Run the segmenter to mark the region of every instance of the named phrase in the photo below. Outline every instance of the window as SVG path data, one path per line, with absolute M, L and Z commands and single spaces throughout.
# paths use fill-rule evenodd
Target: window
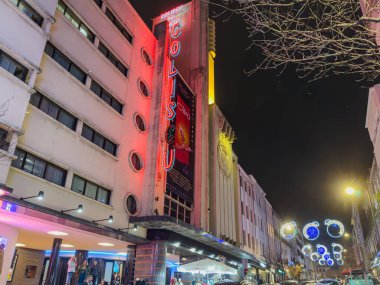
M 58 185 L 64 186 L 66 180 L 66 176 L 67 172 L 63 169 L 42 159 L 38 158 L 38 157 L 27 152 L 21 149 L 17 148 L 15 152 L 17 159 L 12 161 L 12 166 L 39 177 Z
M 105 14 L 111 21 L 115 26 L 123 35 L 131 44 L 133 39 L 133 38 L 131 34 L 126 30 L 122 24 L 108 8 L 106 8 Z
M 10 143 L 10 138 L 11 134 L 8 131 L 1 128 L 0 129 L 0 149 L 6 151 L 8 151 Z
M 30 103 L 44 112 L 67 127 L 75 131 L 77 123 L 77 118 L 72 115 L 65 110 L 37 91 L 36 93 L 32 94 L 30 99 Z
M 0 66 L 16 77 L 25 82 L 27 76 L 28 70 L 28 69 L 8 55 L 1 50 L 0 51 Z
M 143 167 L 143 164 L 141 156 L 137 153 L 136 152 L 132 152 L 130 156 L 130 162 L 132 166 L 132 168 L 136 171 L 141 171 Z
M 11 0 L 12 3 L 23 13 L 39 26 L 41 27 L 44 19 L 41 15 L 37 12 L 24 0 Z
M 100 9 L 102 6 L 103 0 L 94 0 L 94 1 Z
M 142 49 L 141 52 L 142 57 L 145 63 L 149 65 L 153 64 L 152 63 L 152 62 L 149 55 L 148 54 L 145 49 Z
M 74 175 L 72 183 L 71 190 L 75 192 L 95 200 L 108 205 L 110 202 L 111 191 L 102 187 L 83 178 L 76 175 Z
M 74 63 L 55 47 L 49 42 L 47 42 L 45 49 L 45 53 L 49 55 L 52 58 L 60 65 L 70 73 L 82 83 L 85 84 L 86 78 L 87 78 L 87 74 Z
M 92 80 L 90 89 L 105 102 L 109 105 L 115 110 L 119 113 L 122 114 L 123 105 L 117 100 L 108 92 L 102 87 L 94 80 Z
M 245 247 L 246 243 L 246 235 L 244 230 L 242 231 L 243 239 L 243 244 Z
M 174 193 L 172 193 L 169 191 L 165 193 L 164 204 L 164 215 L 170 216 L 178 220 L 185 221 L 183 222 L 190 223 L 191 219 L 191 203 L 185 200 Z
M 143 81 L 139 80 L 138 83 L 139 89 L 142 94 L 146 97 L 149 97 L 149 93 L 148 89 L 146 85 Z
M 123 65 L 120 60 L 118 60 L 116 56 L 101 42 L 99 42 L 98 50 L 113 64 L 126 78 L 128 75 L 128 68 Z
M 249 232 L 247 235 L 248 245 L 248 247 L 251 248 L 251 238 Z
M 117 145 L 87 125 L 83 124 L 82 134 L 81 135 L 88 140 L 95 144 L 109 153 L 115 156 L 116 156 Z
M 242 201 L 241 202 L 241 208 L 242 214 L 244 217 L 244 205 Z
M 58 4 L 57 8 L 67 19 L 71 24 L 74 27 L 79 30 L 81 34 L 85 36 L 89 41 L 93 43 L 95 38 L 95 36 L 90 30 L 75 14 L 68 6 L 61 1 L 59 1 Z
M 131 194 L 127 196 L 126 201 L 126 208 L 129 214 L 131 215 L 135 215 L 138 211 L 137 199 L 136 198 L 134 195 Z
M 134 118 L 134 122 L 137 129 L 141 132 L 145 132 L 146 130 L 146 126 L 144 120 L 141 115 L 137 114 L 135 114 Z

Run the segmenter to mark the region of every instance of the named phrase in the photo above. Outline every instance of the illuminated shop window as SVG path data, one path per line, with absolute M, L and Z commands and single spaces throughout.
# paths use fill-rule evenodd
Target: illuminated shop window
M 132 152 L 130 155 L 130 163 L 134 171 L 138 172 L 142 170 L 143 168 L 143 163 L 141 155 L 135 152 Z
M 152 61 L 150 57 L 144 48 L 143 50 L 142 48 L 141 53 L 142 57 L 145 63 L 149 65 L 152 65 Z
M 41 27 L 43 22 L 43 17 L 36 11 L 24 0 L 10 0 L 17 8 L 39 26 Z
M 171 195 L 168 191 L 165 195 L 164 204 L 164 215 L 166 215 L 185 222 L 190 224 L 191 218 L 191 203 L 185 200 L 174 193 L 171 193 Z
M 144 120 L 140 114 L 135 114 L 134 117 L 134 122 L 137 129 L 141 132 L 145 132 L 146 130 L 146 125 Z
M 138 212 L 139 208 L 138 201 L 136 196 L 132 194 L 130 194 L 126 197 L 125 202 L 125 209 L 127 210 L 128 214 L 132 215 L 136 215 Z
M 146 85 L 142 80 L 138 80 L 138 86 L 140 91 L 145 97 L 149 97 L 150 95 L 149 91 Z

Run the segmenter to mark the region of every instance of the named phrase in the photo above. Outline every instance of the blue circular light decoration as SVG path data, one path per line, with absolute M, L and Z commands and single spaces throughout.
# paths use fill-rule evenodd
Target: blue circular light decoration
M 340 266 L 341 266 L 345 263 L 344 262 L 341 258 L 340 260 L 337 260 L 337 264 Z
M 319 263 L 319 265 L 323 266 L 327 263 L 326 262 L 324 259 L 320 259 L 318 263 Z
M 304 256 L 310 256 L 312 253 L 313 252 L 312 245 L 308 244 L 304 246 L 303 245 L 302 252 Z
M 323 245 L 318 244 L 316 245 L 317 249 L 317 252 L 321 255 L 325 254 L 327 252 L 327 248 Z
M 330 255 L 327 251 L 324 255 L 323 253 L 323 256 L 322 256 L 325 261 L 326 259 L 326 261 L 330 259 L 331 259 L 330 256 Z
M 313 262 L 317 262 L 318 260 L 319 258 L 320 260 L 320 256 L 317 252 L 313 252 L 310 256 L 310 258 Z
M 326 230 L 329 236 L 333 238 L 339 238 L 344 234 L 345 230 L 344 226 L 340 221 L 336 220 L 331 220 L 327 219 L 324 223 L 326 226 Z M 332 229 L 336 231 L 336 233 L 332 233 Z
M 329 266 L 333 266 L 334 265 L 334 261 L 332 259 L 328 259 L 327 262 L 327 263 Z
M 293 220 L 292 222 L 286 223 L 282 225 L 280 229 L 280 233 L 283 238 L 287 240 L 294 238 L 297 233 L 297 227 L 295 222 Z
M 303 231 L 303 236 L 308 240 L 316 240 L 319 236 L 319 231 L 318 226 L 319 228 L 319 223 L 315 221 L 310 223 L 309 223 L 304 226 Z

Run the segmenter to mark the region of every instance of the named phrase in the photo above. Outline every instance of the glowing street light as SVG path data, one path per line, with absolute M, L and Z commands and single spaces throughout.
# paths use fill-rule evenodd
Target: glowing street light
M 348 195 L 354 195 L 356 191 L 355 189 L 351 187 L 347 187 L 345 190 L 345 193 Z
M 350 234 L 346 232 L 345 234 L 344 232 L 344 237 L 347 238 L 351 237 L 350 236 Z

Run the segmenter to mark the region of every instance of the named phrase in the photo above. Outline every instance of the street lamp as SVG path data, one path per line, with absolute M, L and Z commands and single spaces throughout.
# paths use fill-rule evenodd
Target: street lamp
M 355 189 L 351 187 L 347 187 L 345 190 L 345 193 L 348 195 L 354 195 L 356 191 Z

